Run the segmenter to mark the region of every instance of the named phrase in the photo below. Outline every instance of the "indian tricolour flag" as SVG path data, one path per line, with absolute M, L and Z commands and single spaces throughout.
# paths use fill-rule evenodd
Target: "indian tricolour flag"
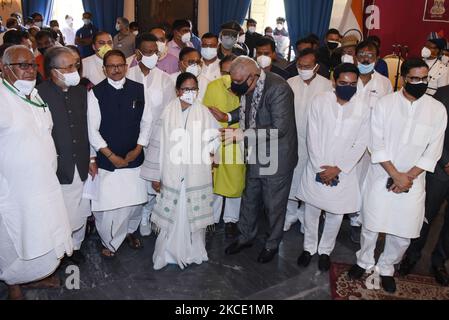
M 331 20 L 330 27 L 335 28 L 339 30 L 341 34 L 345 34 L 350 30 L 358 30 L 359 32 L 363 32 L 363 0 L 334 0 L 333 10 Z

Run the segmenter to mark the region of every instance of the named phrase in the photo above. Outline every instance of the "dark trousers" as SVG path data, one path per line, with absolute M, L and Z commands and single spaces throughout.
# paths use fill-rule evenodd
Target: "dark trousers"
M 242 198 L 238 226 L 241 234 L 238 240 L 242 243 L 247 243 L 253 241 L 257 235 L 258 225 L 258 218 L 264 208 L 267 213 L 270 230 L 270 233 L 265 245 L 265 249 L 277 249 L 282 239 L 288 200 L 293 176 L 293 171 L 286 175 L 278 175 L 254 178 L 246 176 L 246 186 Z
M 406 256 L 409 261 L 413 263 L 417 263 L 421 256 L 421 252 L 427 241 L 432 222 L 439 213 L 441 206 L 444 202 L 444 200 L 449 200 L 449 181 L 442 181 L 437 179 L 432 175 L 428 174 L 426 178 L 426 189 L 425 216 L 428 222 L 429 223 L 424 222 L 421 230 L 420 237 L 412 240 L 411 244 L 406 253 Z M 439 237 L 438 242 L 432 254 L 432 266 L 437 267 L 441 267 L 449 257 L 449 206 L 445 210 L 444 222 Z

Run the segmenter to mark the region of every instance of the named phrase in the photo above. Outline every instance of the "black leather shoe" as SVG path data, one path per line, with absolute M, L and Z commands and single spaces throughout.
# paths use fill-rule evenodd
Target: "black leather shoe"
M 348 272 L 348 277 L 353 280 L 357 280 L 360 279 L 365 273 L 367 271 L 356 264 L 351 267 L 351 268 Z
M 299 256 L 297 260 L 297 264 L 302 267 L 306 267 L 310 264 L 312 257 L 309 251 L 303 251 L 301 255 Z
M 252 245 L 252 243 L 240 243 L 239 241 L 235 241 L 225 249 L 225 254 L 229 255 L 233 255 L 238 253 L 244 249 L 246 248 L 250 248 Z
M 393 293 L 392 294 L 396 292 L 396 283 L 394 277 L 390 276 L 380 276 L 381 280 L 381 283 L 384 290 L 389 293 Z
M 318 266 L 319 270 L 325 272 L 329 271 L 330 267 L 330 263 L 331 263 L 329 255 L 327 255 L 323 254 L 319 256 Z
M 432 267 L 435 279 L 440 285 L 445 286 L 449 286 L 449 275 L 446 270 L 444 266 L 440 266 L 442 267 Z
M 238 230 L 237 225 L 236 223 L 226 223 L 225 226 L 225 235 L 226 239 L 231 239 L 235 238 L 238 234 Z
M 409 260 L 411 259 L 405 258 L 404 258 L 400 264 L 398 271 L 399 275 L 401 276 L 405 276 L 411 273 L 416 263 L 415 263 Z
M 271 261 L 277 253 L 278 251 L 277 247 L 276 249 L 263 249 L 259 255 L 257 261 L 260 263 L 267 263 Z

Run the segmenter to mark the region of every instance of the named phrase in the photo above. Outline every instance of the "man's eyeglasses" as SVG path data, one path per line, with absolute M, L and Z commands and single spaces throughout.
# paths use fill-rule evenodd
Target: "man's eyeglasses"
M 429 81 L 429 77 L 427 76 L 422 78 L 418 77 L 412 77 L 408 76 L 405 78 L 410 80 L 410 83 L 420 83 L 418 82 L 428 83 Z
M 180 91 L 185 92 L 196 92 L 200 89 L 196 87 L 194 88 L 180 88 Z
M 117 70 L 122 70 L 128 65 L 126 64 L 121 64 L 117 65 L 105 65 L 105 68 L 110 71 Z
M 11 63 L 6 65 L 13 66 L 18 66 L 20 70 L 26 71 L 30 69 L 35 70 L 39 67 L 38 66 L 36 63 Z
M 361 58 L 365 58 L 372 59 L 376 58 L 376 54 L 369 52 L 361 52 L 357 54 L 357 57 Z
M 81 64 L 79 63 L 74 63 L 76 64 L 72 64 L 66 67 L 54 67 L 55 69 L 62 70 L 71 70 L 75 69 L 78 70 L 80 68 Z

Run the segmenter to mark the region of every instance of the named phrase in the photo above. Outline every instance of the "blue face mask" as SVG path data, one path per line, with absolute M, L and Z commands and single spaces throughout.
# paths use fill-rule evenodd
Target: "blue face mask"
M 364 74 L 369 74 L 373 72 L 375 67 L 375 63 L 367 64 L 369 65 L 359 63 L 358 66 L 358 68 L 361 74 L 366 75 Z
M 357 87 L 347 86 L 341 86 L 337 85 L 336 88 L 336 95 L 341 99 L 345 101 L 350 101 L 352 97 L 356 94 L 357 90 Z

